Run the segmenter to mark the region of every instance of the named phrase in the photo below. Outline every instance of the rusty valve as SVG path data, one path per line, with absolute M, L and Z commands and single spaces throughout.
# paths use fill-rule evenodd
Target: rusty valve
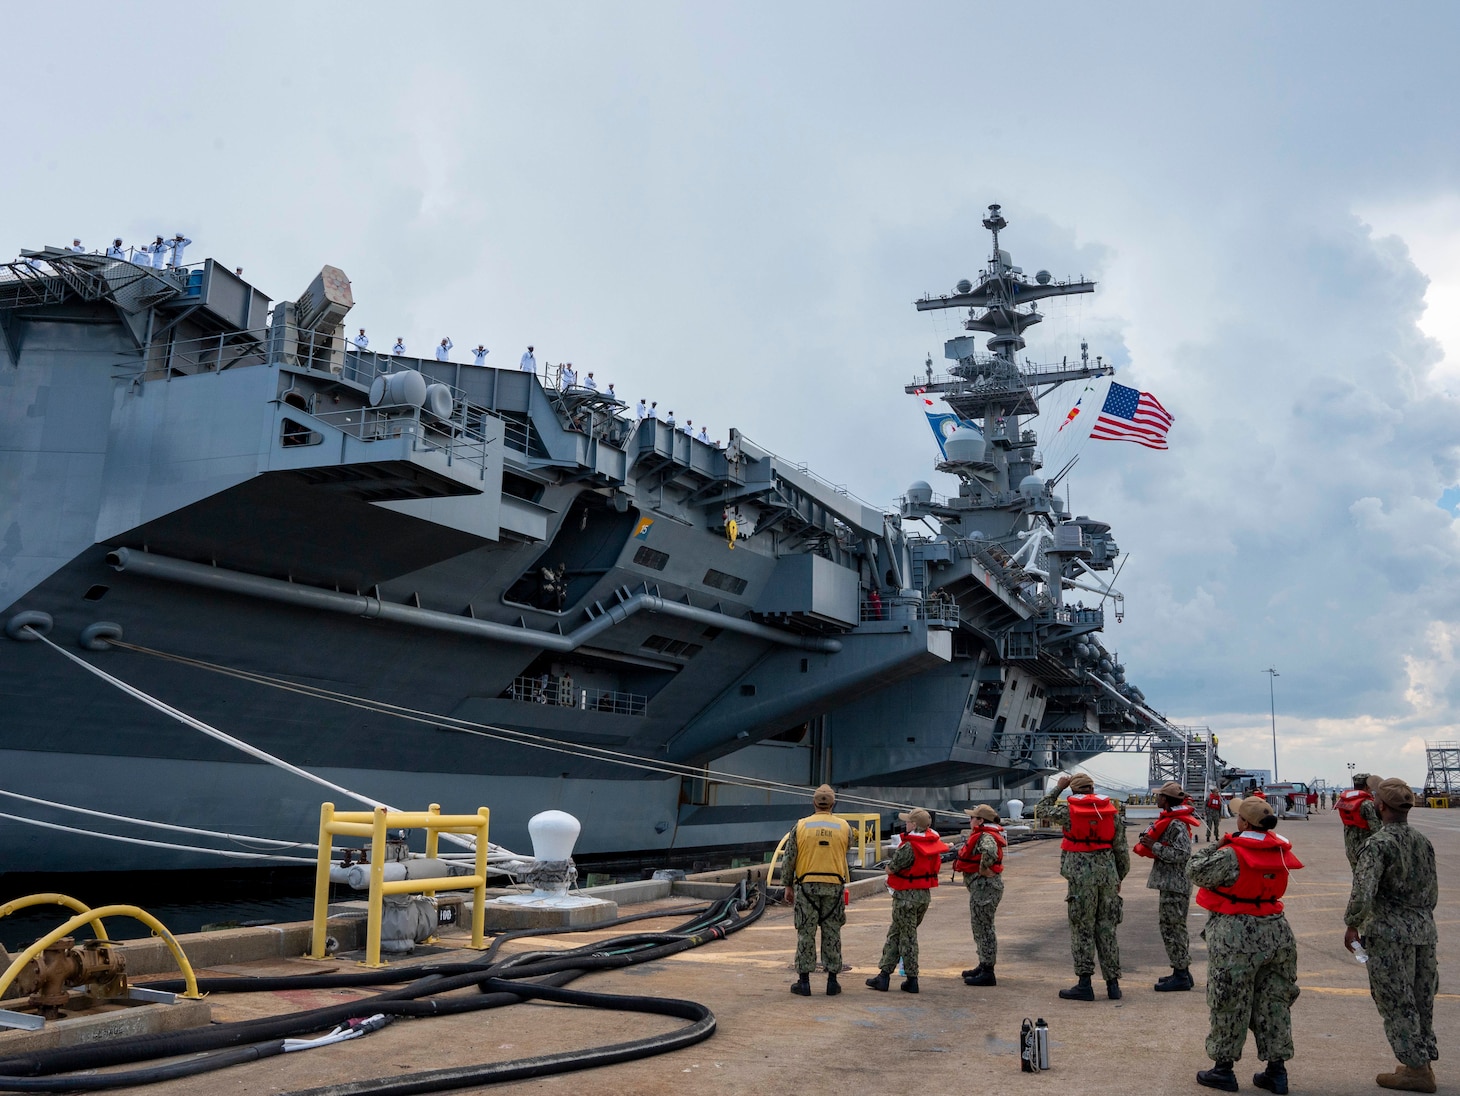
M 69 988 L 85 985 L 90 987 L 94 996 L 108 998 L 123 996 L 127 989 L 124 957 L 109 941 L 89 940 L 78 948 L 73 937 L 65 937 L 55 942 L 32 961 L 15 981 L 21 992 L 29 994 L 29 1002 L 45 1019 L 59 1019 L 63 1008 L 84 1008 L 93 1003 L 89 998 L 73 999 L 68 992 Z

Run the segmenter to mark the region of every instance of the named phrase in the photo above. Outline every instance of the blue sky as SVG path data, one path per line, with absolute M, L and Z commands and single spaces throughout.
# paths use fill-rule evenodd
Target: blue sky
M 914 479 L 932 479 L 933 440 L 901 387 L 953 331 L 910 303 L 976 272 L 987 256 L 982 209 L 1001 201 L 1016 263 L 1099 279 L 1096 296 L 1049 309 L 1028 350 L 1037 361 L 1076 355 L 1081 337 L 1178 416 L 1169 453 L 1092 442 L 1068 480 L 1076 510 L 1110 520 L 1126 553 L 1127 619 L 1107 636 L 1152 704 L 1181 721 L 1216 727 L 1231 762 L 1270 765 L 1266 666 L 1276 666 L 1281 775 L 1341 777 L 1346 763 L 1421 780 L 1425 738 L 1460 738 L 1455 726 L 1460 345 L 1460 93 L 1452 55 L 1460 9 L 1450 4 L 1097 5 L 1060 3 L 919 10 L 878 4 L 670 4 L 34 5 L 12 12 L 0 54 L 31 106 L 7 118 L 7 170 L 0 183 L 0 248 L 183 232 L 278 297 L 295 297 L 326 261 L 346 269 L 371 338 L 423 349 L 446 335 L 514 361 L 525 344 L 709 425 L 713 437 L 732 427 L 887 506 Z M 1139 772 L 1140 760 L 1103 759 L 1097 769 Z

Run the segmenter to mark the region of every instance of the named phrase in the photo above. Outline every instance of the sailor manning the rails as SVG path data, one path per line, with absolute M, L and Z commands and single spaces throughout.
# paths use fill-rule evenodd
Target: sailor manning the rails
M 826 995 L 841 994 L 838 975 L 842 969 L 841 929 L 845 921 L 844 889 L 849 877 L 847 856 L 851 838 L 850 824 L 832 814 L 836 799 L 834 790 L 824 783 L 813 793 L 814 814 L 800 820 L 786 840 L 782 873 L 785 884 L 785 901 L 794 903 L 794 923 L 798 937 L 794 963 L 799 977 L 790 990 L 800 996 L 810 996 L 809 974 L 816 969 L 816 937 L 819 928 L 821 937 L 821 960 L 827 974 Z

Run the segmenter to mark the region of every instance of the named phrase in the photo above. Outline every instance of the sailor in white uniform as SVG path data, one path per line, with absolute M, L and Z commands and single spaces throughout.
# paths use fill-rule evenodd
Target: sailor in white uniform
M 79 238 L 73 238 L 73 243 L 69 249 L 72 253 L 84 253 L 85 249 Z
M 398 337 L 397 341 L 392 348 L 392 354 L 396 356 L 404 355 L 406 351 L 406 348 L 402 338 Z
M 608 386 L 605 395 L 611 400 L 617 401 L 617 398 L 614 384 L 610 383 Z
M 360 352 L 364 352 L 368 349 L 369 341 L 364 328 L 359 328 L 359 334 L 353 339 L 353 343 Z
M 597 392 L 598 388 L 597 384 L 594 378 L 594 373 L 589 370 L 583 383 L 583 387 L 588 390 Z
M 443 362 L 449 361 L 449 353 L 454 345 L 448 336 L 448 338 L 443 338 L 440 344 L 436 349 L 435 354 L 436 360 Z
M 533 347 L 529 346 L 526 351 L 521 357 L 520 362 L 520 371 L 536 373 L 536 364 Z
M 685 427 L 683 428 L 683 432 L 688 436 L 693 437 L 693 423 L 692 419 L 687 419 Z
M 115 238 L 113 243 L 106 251 L 106 257 L 113 259 L 125 259 L 125 251 L 123 247 L 123 242 L 121 238 Z
M 479 343 L 478 347 L 471 351 L 474 356 L 474 364 L 477 366 L 485 367 L 486 363 L 486 357 L 490 351 L 484 345 Z
M 647 402 L 641 398 L 636 407 L 636 416 L 639 421 L 644 420 L 649 415 Z
M 562 367 L 561 374 L 561 384 L 564 389 L 577 386 L 577 375 L 572 366 L 572 363 L 568 363 Z
M 179 232 L 167 246 L 170 250 L 170 265 L 176 268 L 182 267 L 184 250 L 192 241 Z M 158 265 L 162 265 L 159 261 Z
M 707 429 L 702 426 L 700 431 L 696 436 L 698 440 L 706 444 L 711 444 L 711 440 L 707 433 Z

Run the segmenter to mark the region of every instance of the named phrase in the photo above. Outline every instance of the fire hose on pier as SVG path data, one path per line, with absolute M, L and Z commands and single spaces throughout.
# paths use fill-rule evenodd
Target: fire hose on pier
M 672 1032 L 590 1048 L 502 1062 L 489 1062 L 331 1085 L 284 1096 L 390 1096 L 443 1091 L 567 1072 L 643 1058 L 694 1045 L 714 1034 L 715 1017 L 705 1005 L 681 999 L 595 993 L 564 988 L 584 974 L 652 962 L 726 937 L 759 919 L 765 910 L 766 894 L 758 883 L 705 907 L 633 915 L 594 925 L 592 931 L 674 913 L 693 912 L 693 917 L 667 932 L 633 933 L 565 951 L 540 950 L 499 957 L 501 946 L 510 940 L 589 929 L 522 930 L 497 937 L 479 959 L 464 963 L 428 964 L 363 972 L 256 978 L 206 978 L 197 980 L 197 989 L 212 993 L 402 985 L 367 998 L 290 1015 L 217 1025 L 185 1032 L 130 1037 L 0 1059 L 0 1092 L 101 1091 L 189 1077 L 299 1049 L 299 1037 L 324 1031 L 342 1039 L 356 1034 L 351 1027 L 375 1030 L 394 1019 L 457 1015 L 539 999 L 594 1008 L 671 1016 L 691 1023 Z M 103 1075 L 91 1071 L 130 1063 L 158 1061 L 185 1055 L 196 1057 Z M 171 989 L 174 983 L 158 982 L 148 988 Z M 477 995 L 447 995 L 474 987 Z

